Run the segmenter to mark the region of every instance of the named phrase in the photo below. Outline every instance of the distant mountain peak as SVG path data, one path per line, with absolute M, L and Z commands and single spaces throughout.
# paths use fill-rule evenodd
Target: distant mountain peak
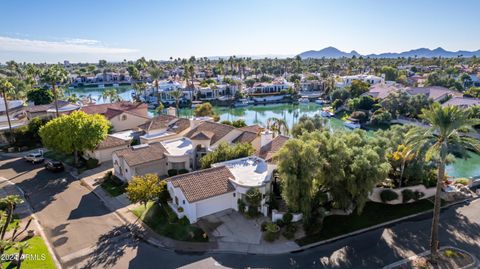
M 334 47 L 330 46 L 323 49 L 317 51 L 313 50 L 306 51 L 299 54 L 300 58 L 340 58 L 345 57 L 350 58 L 354 56 L 358 57 L 361 56 L 375 58 L 381 58 L 416 57 L 420 58 L 425 57 L 425 58 L 440 57 L 449 58 L 461 56 L 462 57 L 470 57 L 475 56 L 480 57 L 480 50 L 474 51 L 463 51 L 463 50 L 454 52 L 446 50 L 441 47 L 438 47 L 432 50 L 428 48 L 420 48 L 402 52 L 398 53 L 389 53 L 391 52 L 376 54 L 361 55 L 357 51 L 353 50 L 349 53 L 348 52 L 344 52 Z

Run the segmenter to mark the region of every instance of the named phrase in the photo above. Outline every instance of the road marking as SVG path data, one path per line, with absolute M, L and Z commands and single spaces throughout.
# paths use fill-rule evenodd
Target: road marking
M 77 258 L 83 257 L 88 255 L 94 252 L 96 246 L 91 246 L 66 255 L 62 257 L 60 257 L 62 261 L 62 263 L 66 263 Z

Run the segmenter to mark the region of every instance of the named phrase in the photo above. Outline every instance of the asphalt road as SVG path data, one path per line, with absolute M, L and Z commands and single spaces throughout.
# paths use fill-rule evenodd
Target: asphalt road
M 212 257 L 219 263 L 228 267 L 241 268 L 379 268 L 398 260 L 426 250 L 428 246 L 430 219 L 429 214 L 411 220 L 317 247 L 297 253 L 271 256 L 259 255 L 181 253 L 160 249 L 133 238 L 119 219 L 106 208 L 98 198 L 65 173 L 52 173 L 44 170 L 41 164 L 33 165 L 20 159 L 5 159 L 0 157 L 0 176 L 8 179 L 17 184 L 29 195 L 28 200 L 45 230 L 48 238 L 58 254 L 63 265 L 68 268 L 174 268 Z M 441 244 L 459 247 L 480 256 L 480 200 L 470 204 L 451 207 L 442 213 Z

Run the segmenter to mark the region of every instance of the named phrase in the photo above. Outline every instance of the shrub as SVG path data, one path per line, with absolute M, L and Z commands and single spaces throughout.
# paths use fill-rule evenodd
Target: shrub
M 187 169 L 179 169 L 178 172 L 179 176 L 181 174 L 185 174 L 189 172 Z
M 108 171 L 108 172 L 104 174 L 103 179 L 104 180 L 111 180 L 113 176 L 113 172 L 112 171 Z
M 89 158 L 86 162 L 86 165 L 87 169 L 92 169 L 98 166 L 99 162 L 97 159 L 93 158 Z
M 278 219 L 275 223 L 280 227 L 284 227 L 285 224 L 283 220 L 282 219 Z
M 294 224 L 290 224 L 286 226 L 285 230 L 282 234 L 285 238 L 289 239 L 293 239 L 297 230 L 297 228 Z
M 178 206 L 177 211 L 181 213 L 184 212 L 184 211 L 183 207 L 179 207 Z
M 258 207 L 254 206 L 248 206 L 248 208 L 247 213 L 248 217 L 253 218 L 258 216 L 259 214 Z
M 170 177 L 174 176 L 178 174 L 178 170 L 176 169 L 169 169 L 167 172 L 168 176 Z
M 445 251 L 444 249 L 443 255 L 448 258 L 452 258 L 458 256 L 458 253 L 455 251 L 450 249 L 446 249 Z
M 291 213 L 288 212 L 284 214 L 282 218 L 283 222 L 287 225 L 288 225 L 292 222 L 293 216 Z
M 177 225 L 169 223 L 170 224 L 166 224 L 163 228 L 163 231 L 164 235 L 171 238 L 175 238 L 176 230 L 178 229 Z
M 165 209 L 165 211 L 167 215 L 167 219 L 169 223 L 176 223 L 178 222 L 178 218 L 176 214 L 168 207 L 164 207 Z
M 178 223 L 182 225 L 189 225 L 190 223 L 189 219 L 185 216 L 184 216 L 180 219 L 179 219 Z
M 264 232 L 266 231 L 266 225 L 269 223 L 267 221 L 263 221 L 261 224 L 261 231 Z
M 355 111 L 349 116 L 352 118 L 356 119 L 360 121 L 360 123 L 364 123 L 368 120 L 368 116 L 365 112 L 361 111 Z
M 411 200 L 414 199 L 415 195 L 414 191 L 413 191 L 409 189 L 405 189 L 401 192 L 402 194 L 402 203 L 406 203 Z
M 171 199 L 170 194 L 168 191 L 167 186 L 167 184 L 165 180 L 161 180 L 159 183 L 160 189 L 161 189 L 159 194 L 158 197 L 158 201 L 162 204 L 167 204 L 168 200 Z
M 398 198 L 398 194 L 394 191 L 390 189 L 385 189 L 380 193 L 380 197 L 382 201 L 382 202 L 386 203 L 387 202 L 395 200 Z
M 459 178 L 455 180 L 455 183 L 465 185 L 463 186 L 468 186 L 469 182 L 469 179 L 465 178 Z
M 414 194 L 414 198 L 412 198 L 416 201 L 420 200 L 421 198 L 425 196 L 425 195 L 424 193 L 419 191 L 415 191 Z
M 267 223 L 266 225 L 266 229 L 264 239 L 269 242 L 271 242 L 278 238 L 278 232 L 280 231 L 280 227 L 277 225 L 273 223 Z
M 246 208 L 246 204 L 245 203 L 242 199 L 238 199 L 237 202 L 239 212 L 244 213 L 245 213 Z

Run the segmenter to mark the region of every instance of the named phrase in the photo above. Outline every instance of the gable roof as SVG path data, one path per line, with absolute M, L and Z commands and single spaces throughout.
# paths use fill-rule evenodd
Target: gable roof
M 190 119 L 180 118 L 172 124 L 170 125 L 167 131 L 174 132 L 178 134 L 184 131 L 190 127 Z
M 50 109 L 55 109 L 55 102 L 51 102 L 53 103 L 43 105 L 39 105 L 29 106 L 26 107 L 26 111 L 32 113 L 41 112 L 45 112 Z M 57 103 L 59 109 L 60 109 L 65 106 L 70 105 L 75 105 L 63 100 L 58 100 Z
M 244 131 L 236 138 L 231 142 L 236 143 L 250 143 L 254 141 L 258 136 L 258 133 L 254 132 L 246 131 Z
M 239 128 L 239 129 L 243 131 L 247 131 L 257 133 L 261 132 L 264 128 L 261 126 L 257 124 L 253 125 L 252 125 Z
M 265 145 L 260 148 L 256 155 L 268 162 L 271 162 L 276 152 L 278 152 L 284 144 L 288 141 L 289 137 L 281 135 L 280 135 L 276 137 L 271 141 Z
M 219 123 L 207 121 L 200 123 L 197 127 L 196 127 L 187 133 L 185 136 L 191 139 L 193 139 L 192 137 L 198 133 L 203 132 L 205 135 L 205 131 L 213 133 L 213 136 L 211 138 L 211 144 L 214 144 L 229 133 L 236 128 L 231 126 Z
M 234 191 L 235 189 L 229 179 L 234 177 L 228 168 L 224 166 L 216 167 L 175 176 L 167 179 L 176 188 L 180 188 L 185 196 L 189 203 L 195 202 L 213 197 Z
M 139 126 L 138 127 L 146 131 L 157 129 L 167 128 L 177 117 L 170 115 L 161 114 L 156 116 L 150 120 L 143 124 Z
M 143 103 L 133 103 L 124 101 L 124 102 L 111 103 L 105 104 L 99 104 L 84 106 L 80 110 L 88 114 L 99 114 L 104 115 L 108 120 L 124 112 L 136 115 L 141 117 L 148 118 L 148 105 Z
M 130 143 L 130 141 L 121 139 L 110 135 L 108 135 L 105 140 L 104 140 L 99 144 L 97 145 L 96 149 L 103 149 L 116 147 L 126 145 Z
M 407 93 L 414 95 L 423 94 L 432 99 L 435 101 L 439 101 L 441 99 L 449 95 L 461 97 L 463 94 L 459 92 L 451 90 L 447 88 L 439 86 L 429 86 L 427 87 L 411 87 L 406 89 Z
M 400 89 L 393 85 L 380 84 L 376 84 L 372 86 L 368 92 L 364 93 L 374 98 L 384 99 L 385 98 L 392 92 L 398 92 L 399 90 Z
M 134 166 L 147 163 L 165 158 L 165 154 L 166 150 L 162 144 L 157 142 L 157 143 L 133 146 L 126 149 L 122 149 L 114 152 L 117 156 L 122 158 L 126 161 L 129 166 Z

